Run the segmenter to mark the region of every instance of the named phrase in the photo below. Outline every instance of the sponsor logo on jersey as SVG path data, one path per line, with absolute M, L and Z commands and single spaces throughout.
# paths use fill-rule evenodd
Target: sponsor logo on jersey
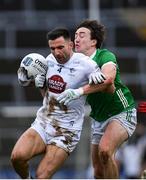
M 51 76 L 48 80 L 48 85 L 49 91 L 55 93 L 59 94 L 63 92 L 65 89 L 67 83 L 65 82 L 64 81 L 62 77 L 58 75 L 55 75 Z

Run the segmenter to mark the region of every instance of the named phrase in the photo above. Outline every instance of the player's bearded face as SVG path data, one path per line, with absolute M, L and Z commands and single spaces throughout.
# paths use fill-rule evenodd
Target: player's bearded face
M 60 37 L 54 40 L 49 40 L 49 46 L 51 50 L 51 52 L 54 56 L 58 62 L 58 63 L 63 64 L 67 62 L 69 60 L 72 53 L 72 46 L 73 46 L 71 41 L 67 40 L 66 40 L 62 37 Z

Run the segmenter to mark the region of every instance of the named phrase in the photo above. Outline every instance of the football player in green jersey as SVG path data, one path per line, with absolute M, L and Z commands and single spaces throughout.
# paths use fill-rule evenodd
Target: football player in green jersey
M 115 90 L 113 94 L 107 93 L 105 84 L 105 89 L 102 89 L 102 92 L 98 92 L 88 95 L 87 100 L 91 107 L 91 112 L 90 114 L 92 122 L 91 143 L 92 160 L 93 164 L 94 172 L 94 177 L 102 179 L 104 178 L 109 179 L 114 179 L 119 178 L 119 173 L 118 168 L 116 164 L 115 158 L 115 154 L 120 145 L 130 137 L 133 133 L 136 127 L 137 119 L 134 99 L 128 87 L 124 85 L 120 78 L 120 73 L 115 54 L 110 51 L 106 49 L 102 49 L 101 46 L 104 40 L 105 34 L 105 27 L 96 20 L 85 20 L 78 25 L 75 34 L 75 48 L 76 52 L 80 52 L 86 55 L 91 57 L 100 67 L 102 72 L 106 79 L 111 78 L 115 87 Z M 58 98 L 62 103 L 67 104 L 72 100 L 76 98 L 80 97 L 80 95 L 76 89 L 70 89 L 65 92 Z M 90 75 L 89 80 L 89 84 L 94 83 L 100 85 L 100 81 L 98 74 L 99 73 L 95 71 Z M 82 87 L 84 93 L 80 94 L 86 94 L 90 91 L 86 87 Z M 101 84 L 102 86 L 104 83 Z

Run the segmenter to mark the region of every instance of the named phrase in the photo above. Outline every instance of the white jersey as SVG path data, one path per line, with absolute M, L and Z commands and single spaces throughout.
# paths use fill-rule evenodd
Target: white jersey
M 85 104 L 86 96 L 82 96 L 78 99 L 72 101 L 66 106 L 62 104 L 61 104 L 56 100 L 59 95 L 65 90 L 70 88 L 75 89 L 85 85 L 86 84 L 88 84 L 88 78 L 90 73 L 94 71 L 97 67 L 97 64 L 88 57 L 80 53 L 73 53 L 72 57 L 70 59 L 67 63 L 63 64 L 59 64 L 56 60 L 54 56 L 51 54 L 45 59 L 48 61 L 48 71 L 46 76 L 47 88 L 47 92 L 45 98 L 44 96 L 43 105 L 38 111 L 37 114 L 37 118 L 36 120 L 40 121 L 41 124 L 45 126 L 46 123 L 48 122 L 54 125 L 72 130 L 81 130 L 82 128 L 83 121 L 84 117 L 84 108 Z

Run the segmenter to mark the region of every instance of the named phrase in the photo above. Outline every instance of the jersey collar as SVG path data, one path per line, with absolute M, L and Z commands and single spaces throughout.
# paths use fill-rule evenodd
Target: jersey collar
M 96 49 L 94 52 L 90 57 L 92 60 L 96 54 Z

